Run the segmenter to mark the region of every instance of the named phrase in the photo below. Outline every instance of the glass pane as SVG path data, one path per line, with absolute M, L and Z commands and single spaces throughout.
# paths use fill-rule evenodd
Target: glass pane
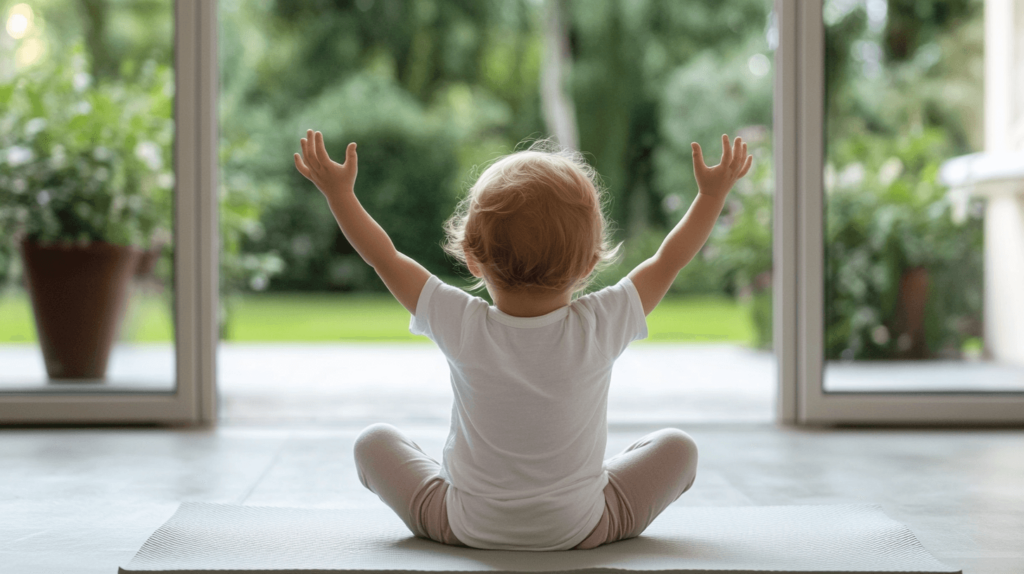
M 825 277 L 825 390 L 829 392 L 1003 392 L 1024 390 L 1024 342 L 1017 333 L 1024 322 L 1024 289 L 1012 277 L 1024 270 L 1022 252 L 1005 252 L 1007 245 L 1022 245 L 1024 227 L 997 223 L 1020 208 L 1023 195 L 1004 200 L 1020 182 L 1004 181 L 993 189 L 986 181 L 960 177 L 969 153 L 1004 151 L 986 132 L 985 113 L 996 113 L 992 97 L 1013 100 L 1016 82 L 1007 82 L 1000 93 L 985 94 L 986 55 L 1016 61 L 1017 84 L 1022 79 L 1020 54 L 997 53 L 1004 49 L 985 28 L 985 13 L 991 6 L 983 1 L 888 2 L 884 0 L 827 0 L 824 5 L 826 57 Z M 1016 312 L 1008 333 L 994 328 Z M 1012 22 L 1013 3 L 1006 3 L 1006 21 Z M 1024 140 L 1016 142 L 1016 149 L 1024 150 Z
M 771 341 L 772 203 L 772 61 L 776 42 L 770 0 L 733 0 L 710 8 L 703 2 L 674 0 L 639 3 L 626 0 L 461 2 L 426 0 L 402 8 L 388 0 L 365 0 L 332 6 L 223 0 L 219 3 L 221 76 L 222 291 L 225 313 L 218 362 L 226 418 L 448 421 L 452 402 L 446 361 L 429 339 L 408 332 L 410 316 L 344 238 L 321 193 L 296 171 L 292 159 L 307 128 L 322 131 L 329 154 L 340 160 L 348 141 L 358 142 L 359 170 L 356 193 L 361 203 L 389 234 L 398 249 L 450 284 L 466 288 L 473 278 L 442 251 L 443 224 L 487 162 L 548 134 L 576 142 L 607 186 L 615 242 L 624 241 L 624 256 L 597 277 L 590 290 L 613 284 L 654 252 L 696 196 L 690 142 L 700 142 L 709 165 L 719 163 L 722 133 L 742 136 L 755 158 L 754 169 L 736 187 L 708 245 L 680 274 L 668 296 L 648 318 L 649 340 L 632 345 L 615 366 L 609 420 L 772 420 L 775 378 Z M 544 84 L 545 73 L 562 69 L 564 83 Z M 549 25 L 558 9 L 563 27 Z M 471 292 L 489 300 L 487 290 Z
M 175 390 L 173 244 L 173 25 L 173 0 L 111 0 L 99 2 L 35 1 L 0 1 L 0 129 L 0 392 L 82 393 L 135 391 L 164 392 Z

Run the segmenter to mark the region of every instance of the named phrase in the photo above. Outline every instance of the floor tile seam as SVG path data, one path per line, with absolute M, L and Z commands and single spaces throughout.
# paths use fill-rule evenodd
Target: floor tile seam
M 236 500 L 235 504 L 243 505 L 278 463 L 281 459 L 286 448 L 291 441 L 292 436 L 290 432 L 278 447 L 266 466 L 248 489 Z

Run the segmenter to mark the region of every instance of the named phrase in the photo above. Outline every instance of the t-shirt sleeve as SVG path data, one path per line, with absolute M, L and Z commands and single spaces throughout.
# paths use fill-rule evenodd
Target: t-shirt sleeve
M 587 310 L 592 322 L 591 328 L 595 342 L 606 356 L 615 359 L 623 352 L 630 342 L 646 338 L 648 334 L 646 320 L 639 294 L 628 275 L 616 284 L 580 298 L 577 303 Z
M 478 298 L 474 297 L 462 290 L 445 283 L 432 274 L 422 289 L 417 302 L 416 312 L 411 319 L 409 329 L 412 334 L 425 335 L 435 342 L 448 358 L 457 356 L 462 346 L 462 336 L 464 320 Z

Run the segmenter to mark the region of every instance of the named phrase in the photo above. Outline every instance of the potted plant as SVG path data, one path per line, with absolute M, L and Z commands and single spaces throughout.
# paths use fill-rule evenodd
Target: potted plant
M 0 232 L 2 241 L 20 250 L 40 342 L 48 374 L 55 379 L 101 379 L 124 312 L 129 283 L 147 252 L 150 259 L 169 243 L 173 179 L 170 156 L 173 139 L 173 85 L 170 69 L 147 60 L 137 71 L 123 70 L 132 80 L 93 85 L 80 47 L 66 60 L 51 60 L 23 70 L 0 87 Z
M 953 154 L 946 135 L 936 129 L 925 129 L 918 133 L 896 138 L 861 133 L 843 140 L 834 152 L 836 166 L 826 168 L 825 284 L 826 318 L 825 356 L 829 359 L 899 359 L 958 358 L 966 340 L 980 336 L 983 263 L 981 211 L 957 206 L 937 181 L 938 165 Z

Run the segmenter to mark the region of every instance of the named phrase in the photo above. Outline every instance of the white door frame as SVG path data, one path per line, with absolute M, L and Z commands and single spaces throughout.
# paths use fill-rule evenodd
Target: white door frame
M 821 2 L 798 0 L 775 0 L 775 12 L 778 18 L 779 45 L 775 55 L 776 68 L 774 113 L 776 182 L 774 242 L 775 276 L 775 332 L 779 385 L 777 417 L 780 423 L 807 425 L 852 424 L 1019 424 L 1024 422 L 1024 393 L 827 393 L 823 391 L 824 281 L 824 231 L 823 158 L 824 144 L 824 28 Z
M 215 363 L 218 334 L 218 228 L 217 179 L 218 119 L 217 1 L 213 0 L 175 0 L 175 29 L 174 69 L 175 89 L 175 148 L 174 293 L 176 353 L 176 383 L 174 392 L 100 393 L 0 393 L 0 424 L 105 423 L 155 423 L 185 425 L 211 424 L 216 421 Z

